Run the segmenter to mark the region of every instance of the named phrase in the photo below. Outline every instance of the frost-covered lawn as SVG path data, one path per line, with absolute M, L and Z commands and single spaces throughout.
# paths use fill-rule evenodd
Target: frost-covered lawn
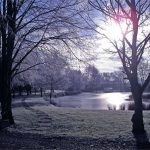
M 43 134 L 47 136 L 66 136 L 77 137 L 104 138 L 112 139 L 117 138 L 127 138 L 128 140 L 133 139 L 133 134 L 132 136 L 131 129 L 132 125 L 130 120 L 133 113 L 132 111 L 118 111 L 96 110 L 85 110 L 69 108 L 59 108 L 52 106 L 46 105 L 49 103 L 45 102 L 42 98 L 34 98 L 32 99 L 28 99 L 25 101 L 28 105 L 25 107 L 17 107 L 13 109 L 13 111 L 17 125 L 16 129 L 12 128 L 8 129 L 12 132 L 16 132 L 15 131 L 19 132 L 28 133 L 36 133 Z M 145 110 L 144 114 L 145 126 L 148 133 L 150 136 L 150 112 Z M 36 104 L 31 106 L 30 105 L 31 102 Z M 45 105 L 40 105 L 39 103 L 45 103 Z M 36 105 L 37 101 L 39 105 Z
M 130 120 L 133 113 L 132 111 L 119 111 L 97 110 L 89 110 L 65 108 L 59 108 L 49 105 L 47 100 L 46 102 L 43 98 L 30 98 L 26 99 L 18 99 L 14 100 L 13 105 L 13 113 L 15 117 L 16 127 L 11 127 L 5 130 L 1 131 L 0 136 L 0 149 L 13 149 L 17 150 L 24 149 L 33 149 L 66 150 L 103 150 L 136 150 L 136 143 L 134 138 L 131 132 L 131 122 Z M 144 117 L 146 129 L 150 135 L 150 112 L 144 112 Z

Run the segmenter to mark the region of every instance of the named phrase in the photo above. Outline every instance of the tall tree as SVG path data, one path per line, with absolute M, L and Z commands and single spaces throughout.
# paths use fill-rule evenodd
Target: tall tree
M 142 57 L 144 57 L 149 43 L 150 38 L 150 34 L 149 30 L 150 24 L 149 20 L 150 18 L 150 5 L 149 0 L 127 0 L 123 1 L 117 0 L 111 1 L 113 0 L 103 1 L 105 0 L 98 1 L 100 0 L 89 0 L 90 5 L 100 12 L 101 13 L 99 17 L 104 17 L 105 21 L 109 24 L 110 22 L 114 22 L 117 27 L 117 32 L 118 32 L 119 29 L 122 36 L 120 38 L 116 39 L 112 39 L 111 35 L 106 33 L 102 31 L 105 28 L 101 28 L 101 33 L 102 37 L 107 39 L 114 47 L 118 54 L 122 63 L 123 67 L 131 86 L 131 90 L 135 104 L 135 109 L 134 114 L 132 118 L 133 126 L 133 132 L 136 133 L 141 133 L 145 132 L 144 127 L 143 119 L 142 104 L 142 95 L 150 80 L 150 74 L 148 73 L 146 78 L 143 84 L 142 85 L 139 81 L 138 67 L 141 62 Z M 114 29 L 115 28 L 111 28 L 112 32 Z M 118 33 L 113 32 L 112 33 L 116 34 Z M 106 27 L 107 29 L 107 24 Z
M 73 39 L 77 39 L 77 33 L 75 29 L 79 23 L 79 15 L 80 11 L 78 8 L 81 2 L 77 0 L 57 0 L 59 1 L 54 0 L 48 1 L 50 0 L 45 0 L 41 1 L 37 0 L 0 0 L 0 23 L 1 21 L 0 28 L 0 56 L 2 61 L 1 64 L 0 81 L 1 87 L 1 96 L 2 120 L 6 120 L 10 123 L 14 123 L 11 106 L 11 86 L 12 78 L 17 74 L 23 70 L 20 71 L 21 66 L 24 61 L 33 51 L 38 49 L 42 49 L 45 44 L 50 45 L 54 44 L 56 47 L 57 41 L 61 41 L 65 43 L 67 39 L 68 40 L 73 41 Z
M 68 82 L 68 86 L 67 90 L 74 93 L 77 93 L 82 91 L 83 85 L 82 78 L 83 76 L 80 70 L 74 70 L 69 68 L 66 70 L 66 74 Z
M 85 70 L 85 75 L 87 79 L 86 88 L 87 91 L 97 91 L 101 89 L 101 76 L 97 68 L 93 65 L 89 65 Z

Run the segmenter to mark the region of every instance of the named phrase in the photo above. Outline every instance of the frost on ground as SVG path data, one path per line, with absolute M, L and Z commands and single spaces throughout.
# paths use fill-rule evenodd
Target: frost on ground
M 80 147 L 88 149 L 89 144 L 89 149 L 94 149 L 98 149 L 97 147 L 103 146 L 100 149 L 108 149 L 108 147 L 116 149 L 127 149 L 134 149 L 135 141 L 131 132 L 131 126 L 132 128 L 131 121 L 132 111 L 117 111 L 95 110 L 96 111 L 89 110 L 85 110 L 69 108 L 58 108 L 48 104 L 49 103 L 42 98 L 28 98 L 24 99 L 15 100 L 13 105 L 15 106 L 13 110 L 16 122 L 16 127 L 11 127 L 2 132 L 6 132 L 12 135 L 17 135 L 27 137 L 30 135 L 30 139 L 33 135 L 33 139 L 40 139 L 41 136 L 46 138 L 42 138 L 45 142 L 48 141 L 47 145 L 55 145 L 59 150 L 60 142 L 59 138 L 64 141 L 76 144 L 76 146 L 72 149 L 76 149 L 80 144 Z M 144 115 L 146 129 L 149 133 L 150 136 L 150 117 L 149 119 L 150 112 L 145 112 Z M 51 140 L 51 144 L 49 143 Z M 68 145 L 66 142 L 66 146 Z M 91 144 L 93 147 L 91 148 Z M 118 148 L 115 146 L 119 146 Z

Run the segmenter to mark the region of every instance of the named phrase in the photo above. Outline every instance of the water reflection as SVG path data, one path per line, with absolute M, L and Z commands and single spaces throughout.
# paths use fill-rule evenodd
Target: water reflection
M 100 95 L 100 98 L 106 101 L 107 101 L 108 105 L 107 104 L 109 110 L 110 109 L 118 109 L 116 110 L 120 109 L 121 106 L 126 103 L 126 99 L 130 98 L 129 97 L 129 93 L 121 93 L 117 92 L 119 93 L 115 92 L 117 93 L 107 93 Z
M 132 94 L 128 92 L 125 93 L 121 92 L 115 92 L 111 93 L 82 93 L 77 95 L 69 96 L 65 96 L 52 99 L 56 106 L 61 107 L 66 107 L 79 108 L 86 109 L 99 110 L 103 109 L 104 110 L 113 109 L 117 109 L 115 110 L 121 109 L 123 110 L 128 109 L 128 105 L 134 102 L 133 101 L 128 97 Z M 128 100 L 130 99 L 130 101 Z

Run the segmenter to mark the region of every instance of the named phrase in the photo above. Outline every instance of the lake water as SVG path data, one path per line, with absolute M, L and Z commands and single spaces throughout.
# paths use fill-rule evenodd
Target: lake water
M 52 99 L 52 103 L 55 103 L 56 106 L 61 107 L 65 107 L 80 108 L 84 109 L 99 110 L 118 109 L 116 110 L 120 109 L 120 107 L 124 105 L 126 110 L 127 108 L 129 103 L 131 103 L 134 101 L 129 100 L 129 96 L 132 94 L 128 92 L 114 92 L 112 93 L 83 93 L 76 95 L 70 96 L 66 96 L 55 98 Z

